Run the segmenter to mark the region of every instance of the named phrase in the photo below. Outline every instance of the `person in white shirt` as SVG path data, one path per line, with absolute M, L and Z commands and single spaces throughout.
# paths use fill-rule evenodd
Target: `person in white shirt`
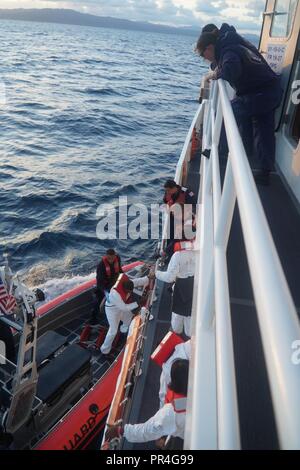
M 153 416 L 146 423 L 136 424 L 127 424 L 123 427 L 116 425 L 108 426 L 105 437 L 107 441 L 123 436 L 127 441 L 139 443 L 145 442 L 156 441 L 166 437 L 177 437 L 183 440 L 184 436 L 188 382 L 189 361 L 180 359 L 172 363 L 171 374 L 170 372 L 171 379 L 166 396 L 164 406 Z
M 178 344 L 175 348 L 173 354 L 169 358 L 162 366 L 162 370 L 160 378 L 160 388 L 159 393 L 160 405 L 161 409 L 164 406 L 166 393 L 167 393 L 168 385 L 171 380 L 171 369 L 174 362 L 179 359 L 190 360 L 191 356 L 191 340 Z
M 147 276 L 140 278 L 130 280 L 126 274 L 121 273 L 111 290 L 105 304 L 105 311 L 109 326 L 107 334 L 101 349 L 102 354 L 109 354 L 111 350 L 112 344 L 117 333 L 120 321 L 124 322 L 119 330 L 123 333 L 127 333 L 133 316 L 132 312 L 139 307 L 138 303 L 133 301 L 132 295 L 134 287 L 147 286 L 149 282 L 149 277 Z
M 190 325 L 193 295 L 195 267 L 195 258 L 194 245 L 193 241 L 184 241 L 175 243 L 174 250 L 175 251 L 170 261 L 167 271 L 156 271 L 156 277 L 157 279 L 167 283 L 175 283 L 172 300 L 172 313 L 171 326 L 173 331 L 178 334 L 182 334 L 184 330 L 185 335 L 189 337 L 191 336 Z

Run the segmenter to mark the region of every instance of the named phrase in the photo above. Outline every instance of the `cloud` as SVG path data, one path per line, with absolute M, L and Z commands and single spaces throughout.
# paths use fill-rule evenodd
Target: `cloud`
M 69 8 L 88 13 L 104 16 L 110 16 L 140 21 L 147 21 L 178 26 L 195 26 L 199 27 L 208 22 L 212 22 L 218 25 L 225 21 L 233 24 L 239 29 L 247 29 L 260 31 L 261 22 L 261 14 L 264 10 L 265 0 L 0 0 L 0 8 Z

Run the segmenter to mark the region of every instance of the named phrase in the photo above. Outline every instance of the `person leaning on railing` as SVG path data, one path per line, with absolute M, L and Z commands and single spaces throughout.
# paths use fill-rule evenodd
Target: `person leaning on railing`
M 215 24 L 208 24 L 202 28 L 202 33 L 218 31 L 219 37 L 226 35 L 231 37 L 237 43 L 252 50 L 256 54 L 258 49 L 249 41 L 242 36 L 238 34 L 233 26 L 229 26 L 227 23 L 223 23 L 219 29 Z M 247 154 L 250 159 L 253 154 L 253 126 L 252 121 L 250 119 L 239 122 L 239 128 L 245 149 Z M 210 65 L 211 72 L 207 74 L 203 77 L 203 83 L 200 90 L 205 89 L 205 93 L 204 97 L 208 100 L 209 94 L 209 81 L 215 77 L 213 72 L 217 66 L 217 62 L 212 62 Z M 228 147 L 225 136 L 225 129 L 223 123 L 222 129 L 221 140 L 223 140 L 223 149 L 221 145 L 219 149 L 220 154 L 228 154 Z M 225 142 L 225 149 L 224 146 L 224 140 Z
M 260 163 L 260 171 L 256 176 L 257 183 L 269 185 L 269 175 L 274 166 L 275 158 L 275 109 L 279 106 L 282 96 L 282 90 L 280 84 L 280 79 L 271 68 L 263 57 L 254 46 L 249 47 L 246 42 L 242 42 L 235 29 L 227 25 L 221 30 L 216 29 L 212 32 L 203 32 L 197 41 L 196 50 L 199 55 L 211 63 L 217 64 L 215 70 L 210 73 L 208 79 L 222 79 L 228 81 L 236 93 L 236 97 L 232 102 L 233 111 L 238 124 L 245 123 L 251 119 L 254 132 L 254 147 Z
M 165 399 L 165 404 L 157 413 L 146 422 L 141 424 L 127 424 L 123 427 L 118 425 L 108 426 L 105 437 L 107 441 L 123 437 L 128 441 L 138 443 L 156 441 L 158 446 L 166 448 L 167 441 L 172 438 L 179 438 L 176 443 L 177 449 L 181 449 L 183 445 L 186 411 L 186 406 L 188 382 L 189 360 L 178 359 L 173 362 L 171 370 L 171 381 L 168 387 Z

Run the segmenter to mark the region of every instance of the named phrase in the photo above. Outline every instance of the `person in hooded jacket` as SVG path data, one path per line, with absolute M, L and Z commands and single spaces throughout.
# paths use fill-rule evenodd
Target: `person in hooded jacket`
M 227 23 L 223 23 L 220 29 L 214 24 L 209 24 L 203 27 L 202 32 L 203 33 L 218 31 L 220 36 L 227 34 L 234 38 L 236 42 L 249 49 L 256 53 L 257 51 L 256 47 L 251 42 L 247 40 L 242 36 L 238 34 L 233 26 L 229 26 Z M 250 159 L 253 155 L 253 129 L 252 120 L 248 118 L 240 121 L 238 125 L 247 155 Z M 219 152 L 220 156 L 227 156 L 228 152 L 228 147 L 225 130 L 224 123 L 222 126 L 220 142 L 219 148 Z M 210 67 L 213 72 L 216 68 L 218 63 L 212 62 Z M 210 73 L 206 75 L 205 80 L 209 81 L 213 74 Z
M 254 148 L 260 163 L 260 171 L 256 176 L 257 183 L 269 185 L 269 175 L 273 168 L 275 160 L 275 110 L 279 106 L 282 96 L 282 91 L 279 78 L 256 48 L 237 34 L 235 28 L 224 24 L 220 30 L 216 29 L 210 32 L 203 32 L 198 40 L 196 49 L 200 56 L 216 66 L 214 71 L 210 74 L 210 79 L 222 79 L 228 81 L 236 93 L 236 97 L 231 103 L 237 123 L 244 123 L 251 120 L 254 134 Z
M 238 34 L 235 27 L 230 25 L 224 22 L 219 29 L 215 24 L 209 24 L 203 27 L 201 34 L 206 33 L 211 33 L 218 32 L 220 39 L 223 35 L 230 39 L 243 46 L 246 47 L 256 54 L 258 51 L 254 44 L 253 44 L 242 36 Z M 217 63 L 213 62 L 211 65 L 211 69 L 213 70 L 217 67 Z

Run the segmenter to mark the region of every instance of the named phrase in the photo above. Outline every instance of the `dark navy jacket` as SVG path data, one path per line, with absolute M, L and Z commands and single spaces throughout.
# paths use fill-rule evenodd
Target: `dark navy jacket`
M 218 69 L 218 78 L 221 78 L 229 82 L 231 86 L 235 89 L 238 96 L 257 92 L 271 86 L 278 86 L 279 78 L 267 63 L 256 47 L 236 33 L 235 28 L 223 23 L 220 30 L 220 34 L 215 48 L 215 52 Z

